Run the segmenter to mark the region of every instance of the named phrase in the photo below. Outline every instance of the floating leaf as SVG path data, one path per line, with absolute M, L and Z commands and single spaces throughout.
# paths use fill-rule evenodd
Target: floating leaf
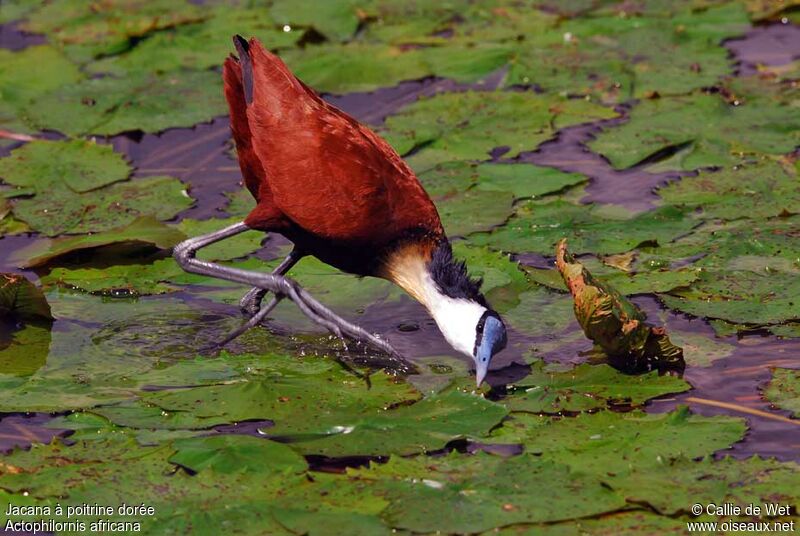
M 22 112 L 28 102 L 48 92 L 79 81 L 83 76 L 75 65 L 68 61 L 60 52 L 49 46 L 32 46 L 16 52 L 0 48 L 0 128 L 15 132 L 25 133 L 31 131 Z M 4 7 L 0 11 L 4 12 L 9 8 Z
M 510 147 L 505 157 L 512 158 L 524 150 L 533 150 L 542 142 L 554 136 L 556 130 L 570 125 L 616 116 L 615 111 L 584 100 L 572 100 L 550 95 L 540 95 L 530 92 L 466 92 L 441 94 L 422 99 L 386 119 L 385 136 L 403 154 L 413 146 L 424 147 L 409 160 L 416 171 L 423 171 L 440 162 L 467 159 L 487 159 L 491 150 L 500 146 Z
M 446 446 L 450 441 L 483 435 L 500 422 L 507 412 L 502 406 L 478 396 L 455 391 L 428 397 L 412 405 L 386 410 L 379 410 L 342 419 L 339 424 L 316 437 L 312 436 L 308 439 L 302 439 L 292 445 L 304 454 L 319 454 L 330 456 L 379 455 L 388 453 L 404 455 L 437 450 Z M 264 429 L 265 433 L 272 434 L 272 429 Z
M 800 371 L 790 369 L 776 368 L 772 370 L 772 378 L 764 392 L 765 397 L 772 403 L 780 408 L 792 411 L 795 417 L 800 416 Z
M 221 75 L 211 71 L 177 71 L 162 75 L 137 73 L 124 78 L 107 77 L 91 79 L 74 85 L 67 85 L 35 99 L 26 110 L 27 116 L 34 125 L 42 129 L 53 129 L 69 135 L 95 134 L 110 135 L 130 131 L 156 132 L 172 127 L 188 127 L 224 114 L 226 110 L 221 89 Z
M 672 393 L 683 392 L 690 388 L 689 384 L 678 378 L 667 375 L 659 376 L 656 370 L 647 374 L 634 376 L 623 374 L 606 365 L 595 365 L 583 364 L 567 371 L 547 371 L 541 361 L 533 365 L 531 374 L 514 386 L 505 402 L 511 411 L 525 411 L 537 413 L 558 413 L 564 411 L 585 411 L 605 407 L 610 404 L 617 405 L 641 405 L 650 399 Z
M 649 326 L 644 323 L 645 315 L 613 288 L 597 280 L 567 252 L 565 239 L 558 243 L 556 254 L 556 264 L 573 297 L 575 304 L 575 315 L 586 336 L 600 346 L 604 352 L 626 369 L 637 370 L 644 368 L 677 368 L 682 370 L 685 365 L 682 349 L 671 343 L 664 329 Z
M 47 34 L 51 42 L 60 45 L 73 58 L 79 61 L 87 61 L 99 55 L 111 55 L 125 51 L 132 46 L 133 40 L 152 32 L 188 22 L 200 20 L 201 16 L 198 8 L 187 2 L 170 0 L 112 0 L 98 4 L 90 0 L 58 0 L 46 4 L 28 14 L 22 28 L 30 32 Z
M 4 341 L 5 337 L 0 337 L 0 374 L 18 376 L 30 376 L 46 364 L 51 342 L 51 331 L 50 326 L 28 323 L 19 330 L 12 331 L 10 341 Z
M 275 355 L 266 360 L 258 360 L 263 370 L 257 377 L 244 381 L 147 393 L 141 398 L 146 404 L 117 407 L 110 406 L 93 410 L 117 424 L 128 426 L 170 429 L 205 428 L 218 424 L 247 420 L 273 420 L 276 426 L 269 428 L 269 435 L 322 434 L 333 433 L 349 425 L 352 420 L 360 418 L 388 405 L 415 400 L 420 396 L 414 389 L 380 372 L 371 376 L 369 388 L 366 381 L 340 369 L 333 363 L 319 360 L 315 362 L 282 355 Z M 300 418 L 312 411 L 316 417 L 312 420 Z M 315 384 L 313 391 L 308 391 L 309 381 Z
M 589 144 L 590 148 L 608 158 L 616 169 L 629 168 L 666 151 L 684 149 L 671 167 L 687 170 L 710 166 L 727 166 L 737 164 L 740 159 L 733 153 L 754 153 L 781 154 L 791 152 L 800 142 L 800 111 L 772 95 L 762 95 L 752 92 L 754 88 L 733 86 L 733 104 L 726 101 L 723 94 L 696 94 L 648 100 L 639 103 L 631 112 L 628 122 L 599 134 L 596 140 Z
M 587 181 L 586 177 L 577 173 L 569 173 L 553 168 L 546 167 L 523 163 L 516 164 L 481 164 L 476 167 L 477 179 L 477 189 L 484 191 L 505 191 L 513 193 L 516 198 L 538 197 L 559 192 L 568 188 Z
M 263 477 L 272 474 L 288 472 L 299 473 L 305 471 L 307 467 L 305 460 L 288 446 L 265 439 L 240 435 L 220 435 L 216 436 L 194 437 L 175 441 L 174 445 L 177 450 L 168 460 L 172 463 L 177 464 L 196 472 L 212 469 L 216 473 L 260 473 Z
M 268 11 L 276 22 L 281 25 L 313 27 L 320 33 L 331 40 L 346 41 L 355 33 L 360 21 L 358 2 L 354 0 L 339 0 L 320 3 L 313 0 L 275 0 Z
M 61 141 L 33 141 L 13 151 L 9 157 L 0 160 L 0 177 L 5 183 L 21 187 L 31 187 L 37 195 L 55 195 L 66 186 L 74 193 L 84 193 L 126 179 L 132 171 L 121 154 L 115 153 L 110 145 L 99 145 L 92 141 L 78 139 Z
M 603 476 L 607 482 L 610 474 L 619 476 L 618 481 L 625 482 L 625 477 L 631 469 L 645 471 L 680 458 L 690 459 L 711 454 L 717 450 L 726 448 L 743 437 L 746 427 L 743 420 L 725 416 L 705 417 L 693 415 L 684 406 L 670 413 L 658 414 L 646 414 L 640 411 L 625 413 L 602 411 L 595 413 L 584 413 L 568 418 L 541 417 L 522 413 L 511 414 L 515 419 L 506 423 L 494 433 L 497 439 L 523 442 L 528 453 L 540 455 L 542 459 L 567 464 L 575 470 Z
M 88 65 L 87 69 L 92 72 L 105 72 L 117 75 L 139 72 L 168 72 L 184 68 L 205 69 L 222 64 L 233 49 L 230 36 L 240 34 L 248 38 L 254 36 L 260 39 L 268 49 L 273 50 L 293 45 L 299 37 L 299 32 L 284 32 L 263 8 L 238 8 L 228 5 L 221 6 L 210 9 L 207 20 L 200 23 L 186 24 L 155 33 L 139 43 L 129 53 L 103 58 Z
M 611 254 L 625 252 L 642 245 L 655 242 L 662 245 L 688 232 L 697 225 L 696 221 L 687 217 L 686 210 L 668 206 L 627 218 L 608 218 L 600 207 L 589 205 L 578 205 L 559 199 L 546 202 L 527 201 L 517 205 L 516 215 L 504 226 L 489 234 L 475 235 L 469 238 L 473 243 L 485 245 L 511 252 L 535 252 L 550 255 L 559 239 L 566 237 L 576 253 Z
M 98 248 L 114 244 L 134 244 L 138 246 L 149 245 L 162 249 L 168 249 L 186 238 L 185 234 L 150 217 L 142 217 L 135 220 L 128 225 L 105 232 L 82 236 L 56 238 L 40 240 L 22 249 L 15 251 L 10 261 L 23 268 L 35 267 L 47 264 L 56 258 L 77 251 Z
M 392 502 L 382 513 L 382 517 L 392 526 L 417 532 L 475 533 L 515 523 L 549 522 L 594 515 L 618 509 L 625 503 L 615 492 L 603 486 L 598 478 L 571 470 L 568 466 L 539 459 L 528 453 L 508 458 L 497 457 L 482 453 L 466 456 L 453 453 L 446 457 L 405 459 L 393 457 L 384 466 L 375 466 L 357 473 L 362 479 L 377 480 L 374 484 Z M 542 482 L 549 482 L 547 494 L 534 494 L 529 491 Z
M 797 166 L 783 166 L 776 162 L 768 161 L 761 161 L 754 164 L 746 164 L 713 172 L 702 172 L 696 176 L 684 178 L 659 189 L 658 194 L 670 204 L 701 208 L 704 217 L 728 219 L 747 218 L 767 218 L 797 212 L 800 205 L 800 191 L 797 187 L 798 181 Z
M 176 287 L 165 283 L 169 278 L 180 276 L 183 272 L 173 259 L 163 259 L 150 264 L 126 264 L 111 266 L 103 269 L 87 268 L 71 269 L 58 267 L 42 278 L 42 282 L 47 285 L 55 284 L 81 290 L 92 293 L 110 296 L 133 296 L 159 294 L 176 290 Z
M 528 46 L 520 49 L 510 69 L 507 84 L 536 84 L 550 91 L 559 91 L 580 95 L 595 95 L 612 102 L 655 95 L 680 95 L 695 89 L 711 86 L 722 76 L 732 72 L 733 65 L 721 41 L 744 33 L 748 27 L 747 15 L 739 4 L 690 11 L 681 6 L 664 18 L 658 17 L 620 16 L 617 12 L 602 16 L 582 17 L 564 21 L 557 32 L 544 32 Z

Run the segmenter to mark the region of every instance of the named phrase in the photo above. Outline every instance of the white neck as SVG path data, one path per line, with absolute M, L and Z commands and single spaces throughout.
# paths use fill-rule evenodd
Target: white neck
M 422 256 L 411 254 L 396 256 L 387 268 L 386 277 L 400 286 L 426 308 L 434 319 L 448 343 L 458 351 L 473 358 L 476 335 L 476 327 L 486 308 L 474 301 L 464 298 L 453 298 L 443 294 L 427 270 L 427 263 Z

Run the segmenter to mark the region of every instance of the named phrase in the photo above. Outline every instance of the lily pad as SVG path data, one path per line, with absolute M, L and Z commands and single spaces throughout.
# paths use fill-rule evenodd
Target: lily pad
M 794 417 L 800 416 L 800 370 L 777 368 L 772 370 L 772 378 L 764 392 L 765 397 L 772 403 L 781 408 L 793 412 Z
M 629 370 L 637 370 L 655 368 L 664 369 L 669 368 L 682 370 L 685 366 L 682 349 L 671 343 L 665 329 L 649 326 L 643 322 L 646 316 L 612 287 L 599 281 L 590 274 L 566 249 L 566 239 L 558 243 L 556 251 L 556 264 L 573 297 L 575 315 L 586 336 L 600 346 L 603 350 L 617 365 Z
M 176 286 L 170 285 L 164 282 L 172 277 L 180 276 L 183 272 L 173 259 L 161 259 L 152 264 L 116 265 L 101 269 L 93 268 L 72 269 L 57 267 L 41 279 L 46 286 L 54 284 L 97 294 L 111 296 L 119 296 L 123 295 L 127 297 L 145 295 L 159 294 L 177 290 Z
M 392 502 L 382 513 L 382 517 L 392 526 L 421 533 L 440 531 L 450 533 L 475 533 L 515 523 L 548 522 L 594 515 L 618 509 L 625 503 L 615 492 L 603 486 L 598 478 L 571 470 L 568 466 L 543 460 L 527 453 L 509 458 L 501 458 L 482 453 L 467 457 L 453 453 L 446 457 L 405 459 L 394 457 L 386 464 L 357 472 L 362 479 L 377 480 L 374 485 Z M 533 494 L 529 491 L 540 482 L 549 482 L 548 494 Z
M 320 454 L 329 456 L 379 455 L 388 453 L 404 455 L 437 450 L 446 446 L 450 441 L 480 436 L 486 433 L 503 419 L 507 412 L 502 406 L 478 396 L 456 391 L 450 391 L 443 394 L 433 395 L 411 405 L 388 410 L 378 410 L 361 415 L 355 414 L 348 420 L 342 419 L 341 423 L 317 436 L 312 436 L 291 445 L 304 454 Z M 263 429 L 264 433 L 271 434 L 273 429 Z
M 610 254 L 625 252 L 642 245 L 655 243 L 662 245 L 689 232 L 698 222 L 688 217 L 685 209 L 666 206 L 628 218 L 610 218 L 597 206 L 575 204 L 560 199 L 551 201 L 529 201 L 518 204 L 515 216 L 503 227 L 489 234 L 480 234 L 470 237 L 471 242 L 513 252 L 534 252 L 550 255 L 560 238 L 567 238 L 576 254 L 583 253 Z
M 83 76 L 75 65 L 54 48 L 42 45 L 29 47 L 16 52 L 0 48 L 0 111 L 0 128 L 14 132 L 27 133 L 32 131 L 24 118 L 23 110 L 29 101 L 53 90 L 82 80 Z M 5 12 L 8 8 L 4 6 L 1 11 Z
M 267 48 L 272 50 L 292 46 L 300 37 L 299 32 L 285 32 L 264 8 L 239 8 L 227 5 L 219 5 L 204 13 L 208 18 L 202 22 L 186 24 L 154 33 L 125 54 L 106 57 L 89 64 L 86 68 L 91 72 L 102 72 L 117 75 L 139 72 L 168 72 L 184 68 L 205 69 L 220 65 L 232 50 L 231 35 L 241 34 L 249 38 L 255 36 L 261 40 Z
M 586 177 L 577 173 L 569 173 L 553 168 L 523 163 L 515 164 L 481 164 L 476 167 L 477 179 L 477 189 L 483 191 L 505 191 L 513 193 L 516 198 L 536 198 L 559 192 L 587 181 Z
M 123 226 L 143 217 L 151 217 L 162 220 L 170 219 L 193 204 L 195 200 L 186 193 L 186 186 L 177 179 L 166 176 L 155 176 L 117 183 L 81 194 L 64 187 L 52 189 L 49 195 L 42 195 L 16 200 L 13 207 L 13 214 L 34 229 L 49 236 L 106 231 Z M 52 217 L 54 213 L 59 214 L 57 218 Z
M 125 226 L 103 232 L 90 235 L 39 240 L 28 246 L 14 252 L 10 261 L 22 268 L 27 268 L 45 265 L 62 256 L 73 252 L 117 244 L 132 244 L 140 247 L 144 245 L 154 246 L 161 249 L 168 249 L 187 238 L 183 233 L 150 217 L 140 217 Z
M 132 46 L 134 40 L 155 31 L 202 19 L 199 9 L 188 2 L 168 0 L 113 0 L 99 5 L 89 0 L 57 0 L 28 13 L 22 28 L 29 32 L 46 34 L 51 42 L 62 47 L 70 57 L 78 61 L 86 61 L 101 55 L 111 55 L 125 51 Z
M 583 364 L 566 371 L 548 371 L 541 362 L 536 362 L 533 366 L 530 374 L 513 387 L 504 403 L 513 411 L 524 411 L 538 413 L 559 413 L 563 411 L 574 412 L 591 410 L 613 405 L 635 406 L 644 404 L 647 400 L 668 394 L 682 392 L 690 389 L 690 385 L 681 379 L 667 375 L 659 376 L 656 371 L 637 376 L 625 375 L 606 365 L 595 365 Z
M 529 46 L 520 49 L 511 67 L 507 84 L 537 84 L 547 90 L 565 92 L 577 95 L 597 95 L 605 101 L 613 102 L 656 95 L 681 95 L 694 89 L 711 86 L 721 77 L 732 72 L 733 65 L 721 41 L 743 34 L 748 28 L 747 14 L 740 5 L 731 4 L 698 10 L 676 8 L 674 13 L 664 17 L 621 16 L 616 13 L 566 20 L 559 28 L 559 32 L 545 32 Z
M 246 420 L 273 420 L 276 426 L 269 428 L 270 435 L 325 434 L 349 425 L 352 419 L 367 415 L 386 406 L 416 400 L 420 396 L 413 388 L 383 373 L 376 373 L 367 381 L 342 370 L 330 361 L 296 358 L 278 354 L 258 361 L 262 370 L 254 377 L 222 384 L 144 393 L 140 404 L 132 406 L 98 408 L 94 410 L 119 425 L 163 429 L 207 428 L 213 425 Z M 316 417 L 312 420 L 299 418 L 313 411 Z M 314 382 L 316 386 L 312 393 L 308 389 L 309 382 Z
M 50 326 L 39 323 L 29 323 L 14 331 L 10 335 L 10 340 L 6 340 L 6 337 L 0 337 L 0 374 L 22 377 L 32 375 L 46 364 L 51 344 L 51 331 Z
M 226 113 L 226 107 L 222 95 L 220 74 L 210 71 L 176 71 L 163 75 L 136 73 L 124 78 L 107 77 L 90 79 L 77 84 L 67 85 L 34 99 L 25 112 L 30 122 L 38 128 L 56 130 L 69 135 L 97 134 L 102 135 L 111 135 L 129 131 L 157 132 L 172 127 L 188 127 Z
M 743 438 L 746 428 L 744 420 L 725 416 L 707 417 L 692 415 L 687 408 L 682 407 L 670 413 L 658 414 L 646 414 L 640 411 L 625 413 L 602 411 L 595 413 L 582 413 L 574 417 L 564 418 L 542 417 L 518 413 L 512 414 L 514 420 L 506 423 L 493 434 L 498 439 L 523 442 L 527 452 L 541 455 L 542 459 L 570 465 L 574 470 L 600 475 L 618 475 L 621 482 L 630 469 L 647 470 L 662 464 L 669 464 L 671 460 L 700 457 L 728 447 Z
M 339 41 L 345 41 L 352 37 L 358 27 L 361 18 L 359 15 L 364 13 L 359 7 L 358 2 L 354 0 L 337 0 L 321 3 L 310 0 L 275 0 L 270 6 L 269 13 L 276 22 L 281 25 L 311 27 L 330 40 Z
M 701 208 L 703 217 L 729 219 L 745 218 L 758 219 L 790 214 L 797 211 L 800 204 L 800 192 L 797 187 L 798 179 L 797 164 L 781 164 L 767 159 L 752 163 L 748 163 L 714 172 L 702 172 L 697 176 L 684 178 L 659 189 L 658 194 L 670 204 Z
M 196 472 L 211 470 L 217 473 L 260 473 L 264 478 L 272 474 L 289 472 L 294 473 L 304 472 L 307 468 L 305 460 L 288 446 L 265 439 L 241 435 L 220 435 L 218 436 L 194 437 L 175 441 L 174 445 L 177 450 L 168 461 Z
M 500 146 L 510 147 L 505 157 L 512 158 L 524 150 L 533 150 L 542 142 L 554 136 L 557 129 L 584 122 L 613 117 L 617 114 L 612 110 L 584 100 L 572 100 L 550 95 L 540 95 L 530 92 L 470 92 L 446 93 L 422 99 L 386 119 L 384 134 L 400 153 L 407 153 L 413 146 L 421 149 L 408 161 L 419 173 L 441 162 L 468 159 L 487 159 L 491 150 Z
M 728 166 L 738 164 L 741 158 L 738 154 L 770 154 L 777 155 L 791 152 L 800 142 L 800 111 L 774 95 L 760 95 L 748 87 L 740 88 L 735 85 L 730 90 L 732 103 L 725 99 L 723 93 L 712 94 L 698 93 L 690 95 L 647 100 L 640 103 L 632 110 L 628 122 L 600 134 L 588 147 L 608 158 L 615 169 L 625 169 L 641 163 L 663 152 L 683 148 L 679 160 L 673 162 L 673 168 L 689 170 L 710 166 Z
M 85 193 L 127 179 L 131 171 L 129 166 L 122 155 L 114 152 L 110 145 L 99 145 L 92 141 L 78 139 L 61 141 L 33 141 L 13 151 L 9 157 L 0 160 L 0 177 L 5 183 L 21 187 L 32 188 L 37 195 L 54 195 L 65 186 L 75 193 Z

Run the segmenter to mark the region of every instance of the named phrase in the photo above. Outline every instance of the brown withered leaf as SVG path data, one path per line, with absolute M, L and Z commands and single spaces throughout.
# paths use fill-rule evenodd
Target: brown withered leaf
M 609 356 L 611 364 L 618 368 L 632 372 L 656 368 L 660 370 L 682 370 L 685 366 L 682 348 L 671 343 L 664 328 L 651 326 L 645 323 L 646 316 L 632 303 L 612 287 L 598 280 L 567 251 L 566 239 L 562 239 L 556 246 L 556 265 L 573 297 L 575 315 L 586 336 L 598 345 Z
M 49 304 L 41 290 L 21 275 L 9 273 L 0 273 L 0 320 L 12 318 L 23 320 L 53 320 Z

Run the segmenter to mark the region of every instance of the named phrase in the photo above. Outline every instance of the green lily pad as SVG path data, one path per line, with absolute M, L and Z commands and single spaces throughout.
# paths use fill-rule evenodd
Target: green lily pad
M 407 51 L 397 47 L 382 45 L 372 45 L 355 42 L 341 45 L 316 46 L 282 51 L 281 57 L 297 77 L 319 92 L 341 93 L 373 90 L 379 87 L 393 85 L 405 80 L 419 79 L 431 75 L 430 70 L 416 51 Z
M 248 37 L 257 37 L 270 50 L 292 46 L 299 37 L 299 32 L 284 32 L 263 8 L 239 8 L 227 5 L 214 7 L 205 14 L 208 18 L 202 22 L 182 25 L 155 33 L 140 43 L 128 53 L 99 59 L 86 67 L 91 72 L 103 72 L 118 75 L 139 72 L 168 72 L 184 68 L 205 69 L 220 65 L 232 50 L 231 36 L 238 34 Z
M 626 271 L 609 266 L 594 257 L 582 256 L 581 263 L 594 275 L 602 278 L 602 280 L 611 285 L 624 296 L 661 292 L 669 292 L 677 288 L 687 286 L 699 278 L 697 271 L 689 268 L 673 270 L 661 269 L 649 269 L 645 266 L 637 267 L 637 271 Z M 567 291 L 567 287 L 557 269 L 548 269 L 525 266 L 523 270 L 532 281 L 556 290 Z
M 661 516 L 642 510 L 634 510 L 606 515 L 597 519 L 582 519 L 553 524 L 541 525 L 514 525 L 491 532 L 502 536 L 521 535 L 536 536 L 570 536 L 576 534 L 599 536 L 631 536 L 641 534 L 654 534 L 678 536 L 686 533 L 686 519 Z
M 186 193 L 186 186 L 177 179 L 165 176 L 155 176 L 117 183 L 81 194 L 64 187 L 54 188 L 49 195 L 42 195 L 16 200 L 13 207 L 13 214 L 34 229 L 49 236 L 70 233 L 82 233 L 108 231 L 125 225 L 143 217 L 152 217 L 162 220 L 170 219 L 193 204 L 195 200 Z M 59 214 L 57 218 L 52 217 L 54 213 Z
M 732 4 L 700 10 L 680 9 L 666 17 L 621 16 L 617 13 L 572 19 L 559 26 L 558 32 L 545 32 L 534 38 L 532 45 L 520 49 L 510 68 L 507 84 L 537 84 L 548 90 L 580 95 L 599 95 L 603 100 L 614 102 L 657 95 L 681 95 L 694 89 L 712 86 L 720 77 L 732 73 L 733 66 L 727 50 L 721 45 L 723 40 L 743 34 L 749 28 L 746 13 L 740 5 Z
M 664 328 L 653 327 L 644 323 L 646 317 L 635 305 L 624 298 L 619 292 L 609 285 L 598 280 L 566 250 L 566 240 L 561 240 L 556 248 L 556 265 L 573 297 L 575 315 L 586 336 L 601 347 L 613 362 L 627 370 L 636 370 L 658 368 L 682 369 L 685 365 L 682 349 L 674 345 L 669 339 Z
M 22 275 L 0 273 L 0 319 L 6 320 L 10 319 L 25 320 L 43 320 L 48 321 L 53 320 L 50 307 L 42 291 Z
M 735 460 L 728 458 L 714 462 L 709 457 L 700 462 L 693 462 L 684 458 L 665 464 L 658 464 L 651 467 L 639 466 L 623 478 L 612 478 L 610 482 L 633 503 L 646 504 L 663 515 L 673 516 L 687 511 L 687 504 L 717 505 L 728 504 L 741 505 L 743 511 L 747 504 L 759 504 L 761 511 L 759 518 L 766 517 L 764 503 L 794 504 L 798 499 L 796 483 L 800 477 L 800 467 L 793 463 L 785 463 L 753 457 L 747 460 Z M 752 519 L 751 515 L 735 516 L 729 511 L 726 517 L 734 517 L 741 521 Z
M 134 40 L 155 31 L 202 19 L 199 9 L 188 2 L 168 0 L 115 0 L 98 4 L 88 0 L 57 0 L 28 13 L 22 27 L 26 31 L 46 34 L 51 42 L 62 47 L 70 57 L 78 61 L 86 61 L 101 55 L 111 55 L 125 51 L 132 46 Z
M 53 129 L 69 135 L 95 134 L 102 135 L 111 135 L 129 131 L 157 132 L 172 127 L 188 127 L 226 113 L 226 107 L 222 95 L 220 74 L 210 71 L 176 71 L 161 75 L 136 73 L 124 78 L 107 77 L 91 79 L 77 84 L 67 85 L 34 99 L 26 109 L 26 116 L 32 124 L 41 129 Z
M 53 90 L 80 81 L 83 77 L 79 70 L 57 50 L 51 47 L 42 45 L 30 47 L 15 52 L 5 49 L 0 49 L 0 107 L 0 128 L 14 132 L 23 133 L 32 132 L 22 111 L 29 101 Z M 4 1 L 3 13 L 7 9 Z
M 700 317 L 718 318 L 734 323 L 754 325 L 774 324 L 800 319 L 796 297 L 800 291 L 800 283 L 796 275 L 776 273 L 758 274 L 747 271 L 719 271 L 715 272 L 703 272 L 700 279 L 688 288 L 675 290 L 669 295 L 663 295 L 662 299 L 667 306 Z M 781 289 L 781 293 L 776 293 L 775 289 Z
M 613 117 L 617 114 L 612 110 L 584 100 L 571 100 L 551 95 L 540 95 L 530 92 L 466 92 L 462 93 L 446 93 L 422 99 L 386 119 L 384 134 L 400 153 L 406 153 L 413 147 L 424 147 L 408 161 L 419 173 L 441 162 L 468 159 L 487 159 L 491 150 L 500 146 L 507 146 L 511 149 L 504 156 L 510 159 L 524 150 L 533 150 L 542 142 L 552 137 L 557 129 L 584 122 Z
M 77 139 L 61 141 L 34 141 L 14 150 L 9 157 L 0 160 L 0 177 L 5 183 L 20 187 L 29 187 L 38 195 L 53 195 L 65 186 L 75 193 L 85 193 L 127 179 L 131 171 L 129 166 L 122 155 L 114 152 L 110 145 L 99 145 L 92 141 Z
M 357 473 L 362 479 L 377 480 L 374 484 L 392 503 L 380 514 L 391 526 L 422 533 L 438 531 L 449 533 L 474 533 L 515 523 L 548 522 L 595 515 L 620 508 L 625 503 L 615 492 L 601 485 L 599 479 L 584 473 L 572 471 L 568 466 L 539 459 L 528 453 L 508 458 L 501 458 L 482 453 L 467 457 L 453 453 L 449 456 L 432 459 L 419 457 L 408 459 L 393 457 L 384 466 L 375 466 Z M 534 494 L 529 491 L 540 482 L 549 482 L 547 494 Z
M 107 267 L 102 269 L 88 268 L 72 269 L 57 267 L 41 279 L 44 285 L 57 285 L 102 295 L 111 296 L 134 296 L 160 294 L 177 290 L 176 286 L 164 282 L 171 277 L 181 276 L 183 272 L 173 259 L 163 259 L 147 265 L 138 264 L 130 265 L 126 264 Z
M 764 392 L 765 397 L 772 403 L 781 408 L 793 412 L 794 417 L 800 416 L 800 371 L 791 369 L 776 368 L 772 370 L 772 378 Z
M 656 371 L 637 376 L 625 375 L 606 365 L 595 365 L 583 364 L 566 371 L 548 371 L 540 361 L 533 365 L 530 374 L 514 386 L 505 402 L 510 410 L 540 413 L 578 412 L 602 408 L 608 405 L 641 405 L 650 399 L 672 393 L 682 392 L 690 389 L 690 385 L 681 379 L 667 375 L 659 376 Z
M 575 253 L 611 254 L 625 252 L 644 244 L 655 243 L 662 245 L 690 231 L 698 223 L 688 217 L 685 209 L 667 206 L 624 219 L 607 217 L 600 208 L 592 205 L 578 205 L 559 199 L 545 202 L 529 201 L 518 204 L 515 216 L 506 225 L 489 234 L 473 235 L 470 239 L 473 243 L 485 245 L 511 252 L 535 252 L 550 255 L 559 239 L 567 237 Z
M 797 165 L 784 165 L 768 160 L 762 160 L 753 164 L 747 163 L 742 165 L 713 172 L 702 172 L 697 176 L 684 178 L 659 189 L 659 195 L 670 204 L 701 208 L 704 217 L 728 219 L 746 218 L 759 219 L 789 214 L 797 211 L 800 204 L 800 193 L 797 187 L 798 180 Z
M 268 12 L 276 22 L 281 25 L 312 27 L 328 39 L 338 41 L 345 41 L 352 37 L 358 27 L 360 21 L 358 1 L 354 0 L 337 0 L 321 3 L 310 0 L 275 0 L 271 5 Z
M 477 184 L 476 188 L 482 191 L 505 191 L 513 193 L 516 198 L 536 198 L 560 192 L 573 186 L 586 182 L 587 178 L 581 174 L 564 172 L 558 169 L 523 163 L 515 164 L 481 164 L 476 167 L 477 179 Z
M 360 415 L 353 415 L 350 420 L 342 419 L 340 424 L 318 435 L 291 444 L 304 454 L 320 454 L 328 456 L 377 455 L 388 453 L 403 455 L 437 450 L 445 447 L 450 441 L 483 435 L 502 420 L 507 412 L 502 406 L 478 396 L 456 391 L 450 391 L 443 394 L 433 395 L 411 405 L 388 410 L 379 410 Z M 270 435 L 273 431 L 268 428 L 262 431 Z
M 81 236 L 39 240 L 28 246 L 14 252 L 10 260 L 19 267 L 26 268 L 41 266 L 49 263 L 61 256 L 77 251 L 98 248 L 115 244 L 133 244 L 137 246 L 150 245 L 162 249 L 170 248 L 186 238 L 183 233 L 150 217 L 140 217 L 125 226 L 104 232 Z
M 0 23 L 4 24 L 10 22 L 24 18 L 29 13 L 42 4 L 37 0 L 9 0 L 4 3 L 3 8 L 0 12 Z
M 302 473 L 308 468 L 304 458 L 289 447 L 283 444 L 261 438 L 239 435 L 219 435 L 175 440 L 174 445 L 177 450 L 169 459 L 170 462 L 197 472 L 211 469 L 216 473 L 236 473 L 240 472 L 259 473 L 263 476 L 283 472 Z
M 28 323 L 18 330 L 12 332 L 10 340 L 6 341 L 4 337 L 0 339 L 0 374 L 22 377 L 33 375 L 46 364 L 51 344 L 51 327 L 37 323 Z
M 343 370 L 333 363 L 312 358 L 305 359 L 276 354 L 258 362 L 263 369 L 254 377 L 219 384 L 144 393 L 141 398 L 143 403 L 131 406 L 97 408 L 93 410 L 119 425 L 163 429 L 207 428 L 213 425 L 248 420 L 274 420 L 275 426 L 269 429 L 270 435 L 323 434 L 334 433 L 340 427 L 346 427 L 354 417 L 364 416 L 389 405 L 416 400 L 420 396 L 413 388 L 383 373 L 372 375 L 369 382 Z M 313 412 L 316 417 L 311 421 L 300 416 Z M 307 389 L 311 381 L 316 386 L 311 392 Z
M 732 85 L 733 102 L 727 102 L 722 94 L 695 94 L 642 101 L 630 112 L 630 121 L 599 134 L 596 139 L 588 144 L 590 148 L 606 157 L 616 169 L 626 169 L 668 149 L 683 148 L 679 160 L 673 162 L 673 168 L 688 170 L 710 166 L 728 166 L 737 164 L 742 159 L 735 154 L 781 154 L 791 152 L 800 142 L 800 111 L 782 100 L 792 98 L 753 92 L 757 87 Z
M 690 459 L 711 454 L 740 440 L 744 435 L 746 428 L 744 420 L 725 416 L 707 417 L 692 415 L 684 406 L 670 413 L 660 414 L 646 414 L 640 411 L 625 413 L 602 411 L 595 413 L 584 413 L 568 418 L 541 417 L 523 413 L 514 413 L 512 421 L 507 422 L 492 435 L 497 439 L 524 443 L 527 452 L 541 455 L 542 459 L 570 465 L 574 470 L 600 475 L 618 475 L 621 481 L 632 468 L 646 470 L 684 457 Z

